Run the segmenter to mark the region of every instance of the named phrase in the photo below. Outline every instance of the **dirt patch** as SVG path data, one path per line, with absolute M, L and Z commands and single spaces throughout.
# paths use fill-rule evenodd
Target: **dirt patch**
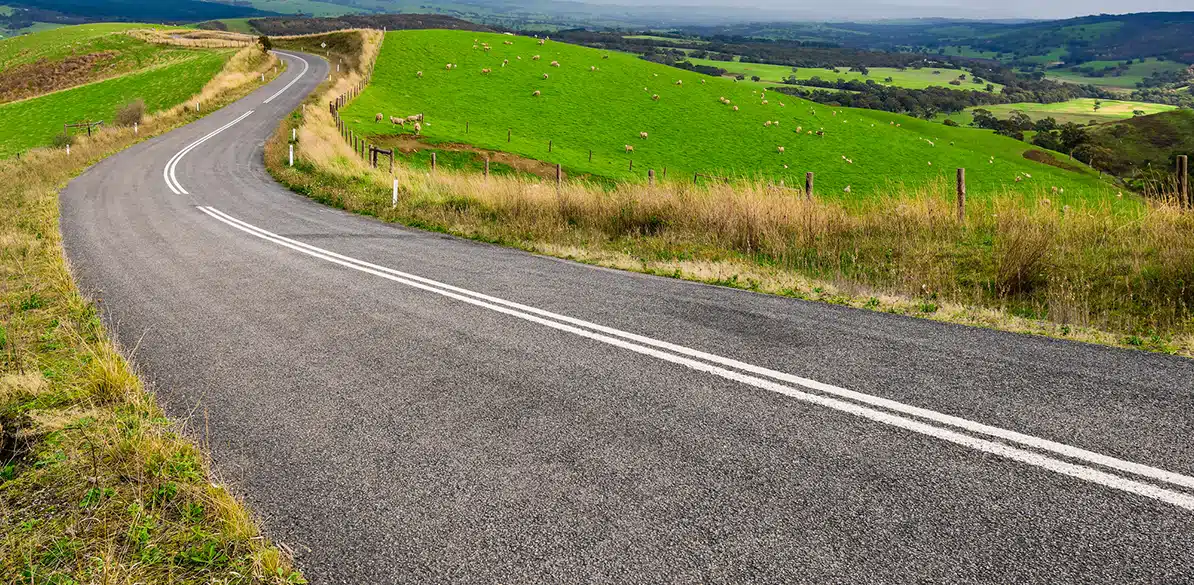
M 70 57 L 56 61 L 43 60 L 19 66 L 0 72 L 0 103 L 4 103 L 27 98 L 84 84 L 97 80 L 105 74 L 106 65 L 119 54 L 114 51 L 105 51 Z
M 1072 172 L 1081 172 L 1083 167 L 1059 160 L 1050 154 L 1041 150 L 1031 149 L 1023 152 L 1023 158 Z
M 393 148 L 400 153 L 409 154 L 424 150 L 429 150 L 459 152 L 470 152 L 476 154 L 479 160 L 483 161 L 487 158 L 493 162 L 507 165 L 522 173 L 533 174 L 545 179 L 555 179 L 556 168 L 555 164 L 528 158 L 505 152 L 482 149 L 472 145 L 457 143 L 427 143 L 412 135 L 387 135 L 370 137 L 370 141 L 382 148 Z

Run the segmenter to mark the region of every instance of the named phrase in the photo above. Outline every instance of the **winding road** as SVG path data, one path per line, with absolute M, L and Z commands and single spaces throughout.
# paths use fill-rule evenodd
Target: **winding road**
M 955 326 L 588 266 L 383 223 L 325 207 L 277 186 L 264 169 L 262 144 L 285 116 L 329 74 L 326 61 L 286 52 L 287 72 L 251 95 L 205 118 L 104 160 L 70 183 L 61 196 L 63 235 L 74 275 L 172 415 L 208 436 L 217 469 L 261 516 L 267 535 L 290 546 L 311 583 L 1194 583 L 1194 361 Z

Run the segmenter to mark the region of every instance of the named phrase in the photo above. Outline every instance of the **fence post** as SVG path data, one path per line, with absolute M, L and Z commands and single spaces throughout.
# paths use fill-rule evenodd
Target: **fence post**
M 965 170 L 964 168 L 957 168 L 957 218 L 960 223 L 964 221 L 965 215 L 966 185 Z
M 134 133 L 135 135 L 139 135 L 139 125 L 136 121 L 134 124 Z
M 655 174 L 654 169 L 649 169 L 648 172 L 648 177 L 649 185 L 653 186 L 655 183 Z
M 548 148 L 549 153 L 552 152 L 553 146 L 553 141 L 551 140 L 549 140 L 549 150 Z
M 512 133 L 511 129 L 508 129 L 508 143 L 512 142 L 511 141 Z
M 1188 155 L 1181 155 L 1177 157 L 1178 173 L 1178 194 L 1181 206 L 1188 208 L 1194 206 L 1194 200 L 1191 196 L 1189 185 Z
M 556 182 L 558 188 L 562 183 L 562 168 L 560 164 L 556 164 Z
M 292 128 L 292 141 L 296 141 L 297 139 L 297 128 Z
M 811 202 L 813 200 L 814 192 L 814 172 L 806 172 L 805 192 L 805 196 L 806 200 Z
M 588 161 L 591 163 L 592 161 L 593 152 L 590 148 Z
M 662 178 L 666 180 L 667 176 L 667 169 L 666 165 L 663 169 Z
M 389 157 L 389 171 L 392 176 L 394 172 L 394 149 L 391 149 Z
M 490 159 L 487 157 L 485 161 L 484 174 L 484 175 L 487 179 L 490 173 Z
M 289 148 L 289 166 L 292 167 L 294 166 L 294 145 L 290 143 Z
M 436 170 L 437 166 L 437 153 L 433 152 L 431 154 L 431 168 L 433 171 Z
M 398 179 L 394 178 L 393 181 L 393 189 L 392 204 L 392 208 L 396 208 L 398 200 Z
M 695 186 L 696 185 L 698 181 L 699 173 L 696 173 L 694 172 L 693 182 Z
M 469 132 L 469 123 L 470 122 L 466 121 L 466 134 L 470 133 Z
M 629 170 L 632 171 L 633 169 L 633 161 L 634 160 L 630 159 L 629 164 Z

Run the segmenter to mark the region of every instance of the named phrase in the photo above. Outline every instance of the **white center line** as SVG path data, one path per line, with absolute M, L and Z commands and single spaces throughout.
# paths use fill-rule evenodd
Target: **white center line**
M 264 100 L 263 104 L 269 104 L 301 79 L 307 72 L 310 66 L 309 62 L 298 55 L 279 51 L 274 51 L 277 53 L 290 56 L 299 59 L 303 64 L 303 69 L 295 78 L 277 92 L 265 100 Z
M 239 117 L 194 142 L 174 155 L 168 162 L 163 171 L 163 177 L 168 187 L 176 194 L 189 194 L 176 179 L 175 172 L 177 165 L 185 155 L 210 139 L 238 123 L 255 112 L 250 110 Z
M 1194 497 L 1189 494 L 1113 474 L 1091 467 L 1068 462 L 1035 452 L 934 425 L 890 412 L 894 411 L 973 432 L 1016 442 L 1029 447 L 1185 487 L 1194 486 L 1194 478 L 1145 465 L 1129 462 L 1062 444 L 857 392 L 626 332 L 496 298 L 366 262 L 283 237 L 228 215 L 212 207 L 198 207 L 202 212 L 232 227 L 284 247 L 348 268 L 573 334 L 748 385 L 942 440 L 1114 489 L 1155 499 L 1194 512 Z M 830 395 L 813 394 L 775 381 L 787 382 Z M 730 367 L 774 379 L 768 379 L 729 369 Z

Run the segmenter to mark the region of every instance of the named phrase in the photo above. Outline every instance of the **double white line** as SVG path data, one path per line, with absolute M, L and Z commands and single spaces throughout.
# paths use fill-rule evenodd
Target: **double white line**
M 234 228 L 289 249 L 354 270 L 637 353 L 744 384 L 935 438 L 1114 489 L 1158 500 L 1194 512 L 1194 495 L 1171 488 L 1194 489 L 1194 477 L 1123 460 L 1051 441 L 870 395 L 800 377 L 494 297 L 367 262 L 281 236 L 235 218 L 212 207 L 198 207 L 202 212 Z M 1102 470 L 1107 469 L 1125 474 L 1119 475 Z
M 174 155 L 168 162 L 163 171 L 163 178 L 170 189 L 176 194 L 189 194 L 176 179 L 175 172 L 177 165 L 185 155 L 213 137 L 230 128 L 255 112 L 250 110 L 239 117 L 196 141 L 186 147 Z
M 302 61 L 303 65 L 303 69 L 295 78 L 273 95 L 263 101 L 263 104 L 268 104 L 270 103 L 291 87 L 305 75 L 309 69 L 310 63 L 300 56 L 294 54 L 277 51 L 275 53 L 286 55 Z

